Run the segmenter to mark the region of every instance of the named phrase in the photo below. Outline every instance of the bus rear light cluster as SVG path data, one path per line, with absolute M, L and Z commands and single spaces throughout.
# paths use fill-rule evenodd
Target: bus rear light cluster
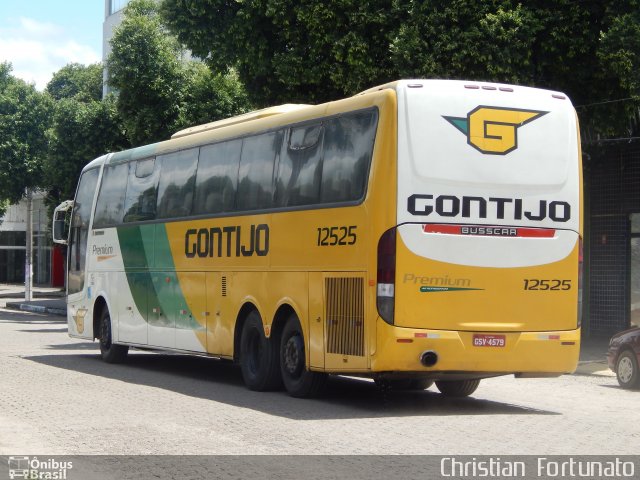
M 381 237 L 378 244 L 377 267 L 377 307 L 380 317 L 386 322 L 392 325 L 394 322 L 395 298 L 396 255 L 396 229 L 392 228 L 384 233 Z

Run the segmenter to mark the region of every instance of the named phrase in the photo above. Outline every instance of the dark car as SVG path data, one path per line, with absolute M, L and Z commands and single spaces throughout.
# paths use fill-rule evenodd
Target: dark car
M 639 368 L 640 358 L 640 327 L 636 327 L 616 334 L 611 338 L 607 354 L 608 364 L 611 369 L 616 373 L 618 382 L 622 388 L 640 388 L 640 372 Z

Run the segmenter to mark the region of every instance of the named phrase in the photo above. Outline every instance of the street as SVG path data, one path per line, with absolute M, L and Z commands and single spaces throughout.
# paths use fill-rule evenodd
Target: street
M 393 392 L 385 396 L 368 380 L 333 377 L 323 398 L 312 400 L 292 399 L 283 392 L 257 393 L 244 388 L 238 366 L 212 359 L 132 351 L 126 365 L 107 365 L 100 360 L 97 344 L 68 338 L 63 317 L 0 309 L 0 455 L 170 455 L 256 454 L 279 455 L 369 455 L 394 454 L 479 455 L 636 454 L 640 439 L 638 427 L 640 392 L 620 390 L 614 376 L 569 375 L 553 379 L 517 379 L 506 377 L 484 380 L 471 399 L 446 399 L 433 389 L 422 392 Z

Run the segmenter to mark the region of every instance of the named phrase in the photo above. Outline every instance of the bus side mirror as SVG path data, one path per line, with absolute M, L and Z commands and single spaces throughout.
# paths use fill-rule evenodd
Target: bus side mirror
M 54 210 L 52 231 L 54 243 L 66 245 L 68 244 L 69 225 L 70 224 L 68 214 L 73 206 L 74 201 L 65 201 Z

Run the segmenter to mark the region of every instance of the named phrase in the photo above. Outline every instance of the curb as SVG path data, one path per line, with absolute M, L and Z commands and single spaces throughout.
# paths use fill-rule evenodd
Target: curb
M 16 310 L 25 311 L 33 313 L 37 313 L 57 315 L 66 317 L 67 313 L 66 309 L 62 309 L 53 307 L 49 307 L 36 305 L 30 305 L 22 303 L 10 302 L 6 304 L 6 308 Z

